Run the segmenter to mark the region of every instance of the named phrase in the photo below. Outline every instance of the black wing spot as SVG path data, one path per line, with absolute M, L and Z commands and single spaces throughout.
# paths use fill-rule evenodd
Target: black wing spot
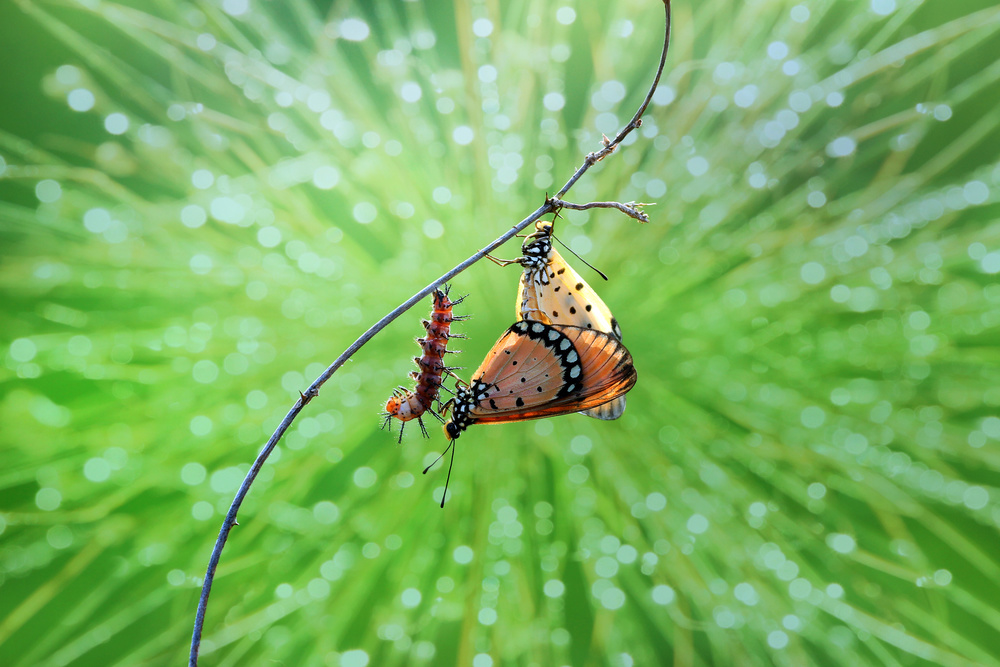
M 512 366 L 516 366 L 518 362 L 515 360 L 514 359 L 511 363 Z
M 560 290 L 560 286 L 556 286 L 554 289 L 554 292 L 558 292 Z
M 592 323 L 587 323 L 587 327 L 588 329 L 592 329 L 593 328 Z
M 497 410 L 498 408 L 496 404 L 494 399 L 491 398 L 489 401 L 490 406 L 493 410 Z
M 505 354 L 510 355 L 511 353 L 511 351 L 509 350 L 504 350 Z
M 589 312 L 592 310 L 592 306 L 591 304 L 587 304 L 585 307 L 585 309 L 588 313 Z
M 540 386 L 539 386 L 537 387 L 536 388 L 537 392 L 541 393 L 543 390 L 544 389 Z
M 517 407 L 523 407 L 524 403 L 523 399 L 520 397 L 518 397 L 515 403 Z
M 557 273 L 560 275 L 562 275 L 565 271 L 565 269 L 560 269 Z
M 521 383 L 525 383 L 526 381 L 526 377 L 521 376 L 520 381 Z
M 570 310 L 570 314 L 576 314 L 576 310 L 574 306 L 573 308 L 571 305 Z
M 584 285 L 583 283 L 577 283 L 575 287 L 578 291 L 583 289 Z
M 555 318 L 559 316 L 557 311 L 553 311 L 552 315 L 554 319 Z

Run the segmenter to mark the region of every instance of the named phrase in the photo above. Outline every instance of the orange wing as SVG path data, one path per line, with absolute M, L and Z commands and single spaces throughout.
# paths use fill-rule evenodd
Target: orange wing
M 479 389 L 475 394 L 476 404 L 468 413 L 476 423 L 498 423 L 527 420 L 572 413 L 601 406 L 622 396 L 635 385 L 636 374 L 630 353 L 610 334 L 580 327 L 564 325 L 547 325 L 536 322 L 517 322 L 502 336 L 474 375 L 473 385 Z

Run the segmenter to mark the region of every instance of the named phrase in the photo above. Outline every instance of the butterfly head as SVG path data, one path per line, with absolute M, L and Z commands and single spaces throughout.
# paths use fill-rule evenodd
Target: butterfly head
M 445 408 L 451 411 L 451 418 L 445 423 L 444 428 L 446 436 L 449 440 L 455 440 L 471 425 L 475 423 L 475 419 L 471 417 L 470 412 L 476 403 L 474 392 L 471 386 L 456 386 L 455 397 L 449 400 Z
M 547 264 L 552 250 L 551 222 L 539 221 L 536 224 L 536 231 L 526 237 L 522 245 L 522 258 L 518 261 L 522 266 L 532 269 L 539 269 Z

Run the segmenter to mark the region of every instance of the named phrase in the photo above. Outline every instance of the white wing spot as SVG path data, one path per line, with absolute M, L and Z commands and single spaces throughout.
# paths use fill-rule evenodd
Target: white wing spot
M 575 362 L 578 360 L 578 356 L 575 350 L 573 350 L 566 355 L 566 360 L 570 362 Z
M 554 341 L 558 339 L 560 335 L 557 331 L 553 330 L 549 330 L 548 336 L 549 340 Z
M 535 333 L 541 333 L 544 329 L 544 325 L 540 323 L 534 323 L 532 326 L 532 331 Z
M 581 371 L 581 367 L 578 365 L 574 365 L 570 371 L 570 377 L 575 378 L 579 377 Z
M 559 346 L 561 350 L 566 350 L 571 344 L 568 338 L 566 338 L 561 342 Z

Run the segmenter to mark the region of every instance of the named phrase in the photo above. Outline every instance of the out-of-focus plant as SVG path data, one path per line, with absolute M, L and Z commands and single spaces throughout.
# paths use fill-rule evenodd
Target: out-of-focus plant
M 407 371 L 414 321 L 393 326 L 335 377 L 263 470 L 219 573 L 213 604 L 221 619 L 203 644 L 203 664 L 553 664 L 960 664 L 993 662 L 998 651 L 997 465 L 1000 460 L 1000 225 L 997 221 L 1000 70 L 993 52 L 1000 12 L 991 2 L 925 3 L 896 0 L 750 3 L 711 0 L 675 6 L 674 63 L 634 143 L 577 185 L 576 200 L 658 201 L 648 227 L 625 223 L 617 212 L 566 212 L 565 241 L 612 276 L 601 293 L 621 323 L 641 377 L 620 423 L 571 418 L 482 428 L 462 441 L 446 511 L 433 505 L 444 476 L 418 475 L 445 441 L 396 443 L 377 430 L 379 402 Z M 66 3 L 20 0 L 2 9 L 11 35 L 49 35 L 24 49 L 46 68 L 41 84 L 5 77 L 15 103 L 0 112 L 1 321 L 0 652 L 11 665 L 174 664 L 183 659 L 208 544 L 250 460 L 298 392 L 371 321 L 520 218 L 638 105 L 660 35 L 660 3 L 360 3 L 329 8 L 306 2 Z M 517 273 L 479 264 L 461 277 L 470 313 L 465 364 L 473 367 L 511 315 Z

